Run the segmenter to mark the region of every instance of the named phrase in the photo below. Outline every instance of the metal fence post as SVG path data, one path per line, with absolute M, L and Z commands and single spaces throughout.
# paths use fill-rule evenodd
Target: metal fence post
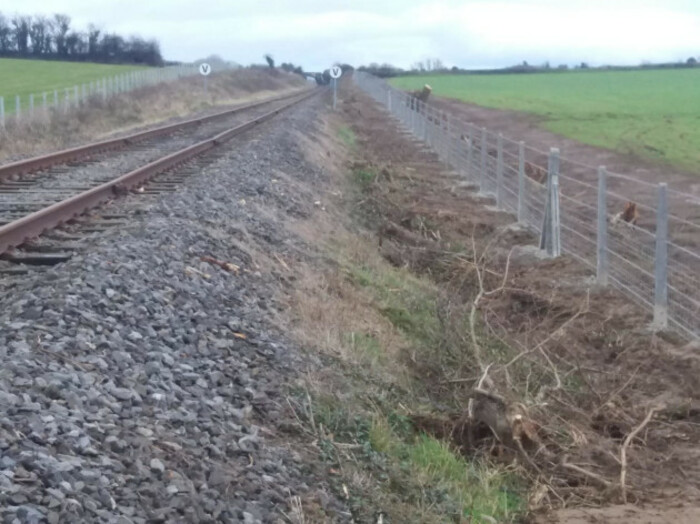
M 470 123 L 468 123 L 467 140 L 467 159 L 466 163 L 467 167 L 467 179 L 473 181 L 473 148 L 474 130 L 474 126 Z
M 667 283 L 668 277 L 667 257 L 668 223 L 667 183 L 660 183 L 658 187 L 658 196 L 656 232 L 655 259 L 654 268 L 655 284 L 654 307 L 654 315 L 653 324 L 656 329 L 665 329 L 668 325 L 668 287 Z
M 450 115 L 446 113 L 446 119 L 445 130 L 446 134 L 445 145 L 445 161 L 447 165 L 451 165 L 451 150 L 453 146 L 453 142 L 451 130 L 451 126 Z
M 525 223 L 525 147 L 525 143 L 521 140 L 518 145 L 519 146 L 518 153 L 518 193 L 517 216 L 519 223 Z
M 607 205 L 606 198 L 607 174 L 605 165 L 598 168 L 598 188 L 597 211 L 597 283 L 602 286 L 607 286 L 608 282 L 609 262 L 608 258 L 607 237 Z
M 503 134 L 499 132 L 497 140 L 497 180 L 496 203 L 498 209 L 503 209 L 504 205 L 503 200 L 503 172 L 504 168 L 503 161 Z
M 487 131 L 485 127 L 482 127 L 481 132 L 481 145 L 480 149 L 481 157 L 481 162 L 479 178 L 479 191 L 484 194 L 486 187 L 486 179 L 487 157 Z
M 551 257 L 558 257 L 561 253 L 560 228 L 559 201 L 559 185 L 558 181 L 559 167 L 559 150 L 551 147 L 548 162 L 547 195 L 541 238 L 540 241 L 540 249 L 546 250 L 547 255 Z

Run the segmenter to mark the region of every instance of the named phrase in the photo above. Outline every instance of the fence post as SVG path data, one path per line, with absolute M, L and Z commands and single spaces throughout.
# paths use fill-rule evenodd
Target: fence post
M 546 250 L 547 255 L 551 257 L 558 257 L 561 253 L 560 230 L 559 199 L 559 185 L 558 181 L 559 167 L 559 150 L 551 147 L 548 162 L 547 195 L 541 238 L 540 241 L 540 249 Z
M 446 133 L 445 145 L 446 143 L 445 152 L 445 161 L 448 166 L 451 166 L 450 162 L 451 160 L 451 150 L 453 146 L 453 142 L 451 130 L 451 124 L 450 115 L 446 113 L 446 125 L 445 129 Z
M 16 94 L 15 99 L 15 114 L 16 122 L 19 123 L 21 115 L 21 107 L 20 96 Z
M 504 168 L 503 161 L 503 134 L 499 132 L 497 140 L 497 180 L 496 203 L 498 209 L 503 209 L 504 205 L 503 200 L 503 172 Z
M 597 211 L 597 281 L 600 286 L 608 286 L 608 269 L 609 263 L 608 259 L 607 236 L 607 205 L 606 198 L 607 174 L 605 165 L 598 168 L 598 188 Z
M 76 84 L 73 89 L 74 93 L 75 106 L 77 109 L 80 105 L 80 97 L 79 88 Z
M 525 147 L 525 143 L 521 140 L 518 145 L 519 146 L 518 155 L 518 194 L 517 217 L 519 223 L 525 223 Z
M 34 115 L 34 94 L 30 94 L 29 97 L 29 118 L 32 119 L 33 119 Z
M 655 281 L 654 312 L 653 326 L 657 329 L 665 329 L 668 325 L 668 310 L 667 261 L 668 217 L 667 190 L 667 183 L 660 183 L 658 187 L 658 196 L 656 232 L 655 259 L 654 271 Z
M 482 127 L 481 132 L 481 146 L 480 150 L 481 156 L 481 166 L 479 180 L 479 190 L 482 194 L 485 192 L 486 178 L 487 154 L 487 131 L 485 127 Z
M 474 134 L 473 130 L 474 128 L 472 124 L 468 122 L 467 143 L 467 178 L 473 181 L 473 144 Z
M 5 112 L 4 97 L 0 96 L 0 127 L 5 128 Z
M 47 96 L 47 92 L 43 92 L 42 95 L 42 105 L 43 111 L 45 118 L 48 114 Z
M 56 88 L 53 93 L 54 95 L 54 107 L 57 112 L 59 108 L 58 107 L 59 102 L 58 97 L 58 92 Z

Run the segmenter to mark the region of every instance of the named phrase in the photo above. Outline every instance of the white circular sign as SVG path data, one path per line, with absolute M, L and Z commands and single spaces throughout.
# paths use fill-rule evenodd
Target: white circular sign
M 204 76 L 208 76 L 211 72 L 211 66 L 207 63 L 201 63 L 199 66 L 199 70 L 200 74 Z
M 332 79 L 336 79 L 340 78 L 342 74 L 342 70 L 341 67 L 336 65 L 337 66 L 332 66 L 330 70 L 330 76 Z

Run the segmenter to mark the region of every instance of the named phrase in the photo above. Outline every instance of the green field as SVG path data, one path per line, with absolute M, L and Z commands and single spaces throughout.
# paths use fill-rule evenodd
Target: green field
M 14 112 L 16 95 L 20 95 L 22 107 L 26 107 L 29 103 L 29 95 L 32 93 L 40 97 L 34 102 L 38 104 L 43 92 L 52 92 L 57 89 L 61 97 L 63 89 L 86 83 L 106 77 L 114 76 L 138 69 L 143 67 L 69 62 L 10 59 L 0 59 L 0 94 L 5 100 L 5 108 L 8 113 Z
M 542 117 L 542 126 L 551 131 L 593 145 L 663 161 L 700 174 L 700 69 L 676 70 L 612 71 L 584 71 L 529 74 L 477 75 L 429 75 L 394 78 L 391 82 L 394 86 L 404 89 L 418 89 L 428 82 L 435 95 L 463 100 L 487 107 L 509 109 L 531 113 Z

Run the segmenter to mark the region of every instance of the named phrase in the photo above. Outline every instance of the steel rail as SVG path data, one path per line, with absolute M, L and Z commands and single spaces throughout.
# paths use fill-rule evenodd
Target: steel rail
M 95 154 L 128 146 L 147 139 L 169 134 L 176 131 L 226 117 L 273 102 L 280 101 L 300 96 L 303 91 L 296 92 L 266 99 L 248 104 L 238 106 L 210 115 L 195 118 L 159 127 L 118 138 L 110 139 L 60 151 L 41 156 L 26 159 L 0 166 L 0 181 L 15 175 L 20 175 L 44 169 L 56 165 L 89 157 Z
M 281 112 L 320 92 L 313 90 L 284 105 L 247 122 L 222 132 L 212 137 L 161 158 L 114 179 L 23 217 L 0 228 L 0 254 L 18 246 L 65 222 L 126 192 L 130 189 L 140 186 L 152 177 L 187 161 L 270 119 Z

